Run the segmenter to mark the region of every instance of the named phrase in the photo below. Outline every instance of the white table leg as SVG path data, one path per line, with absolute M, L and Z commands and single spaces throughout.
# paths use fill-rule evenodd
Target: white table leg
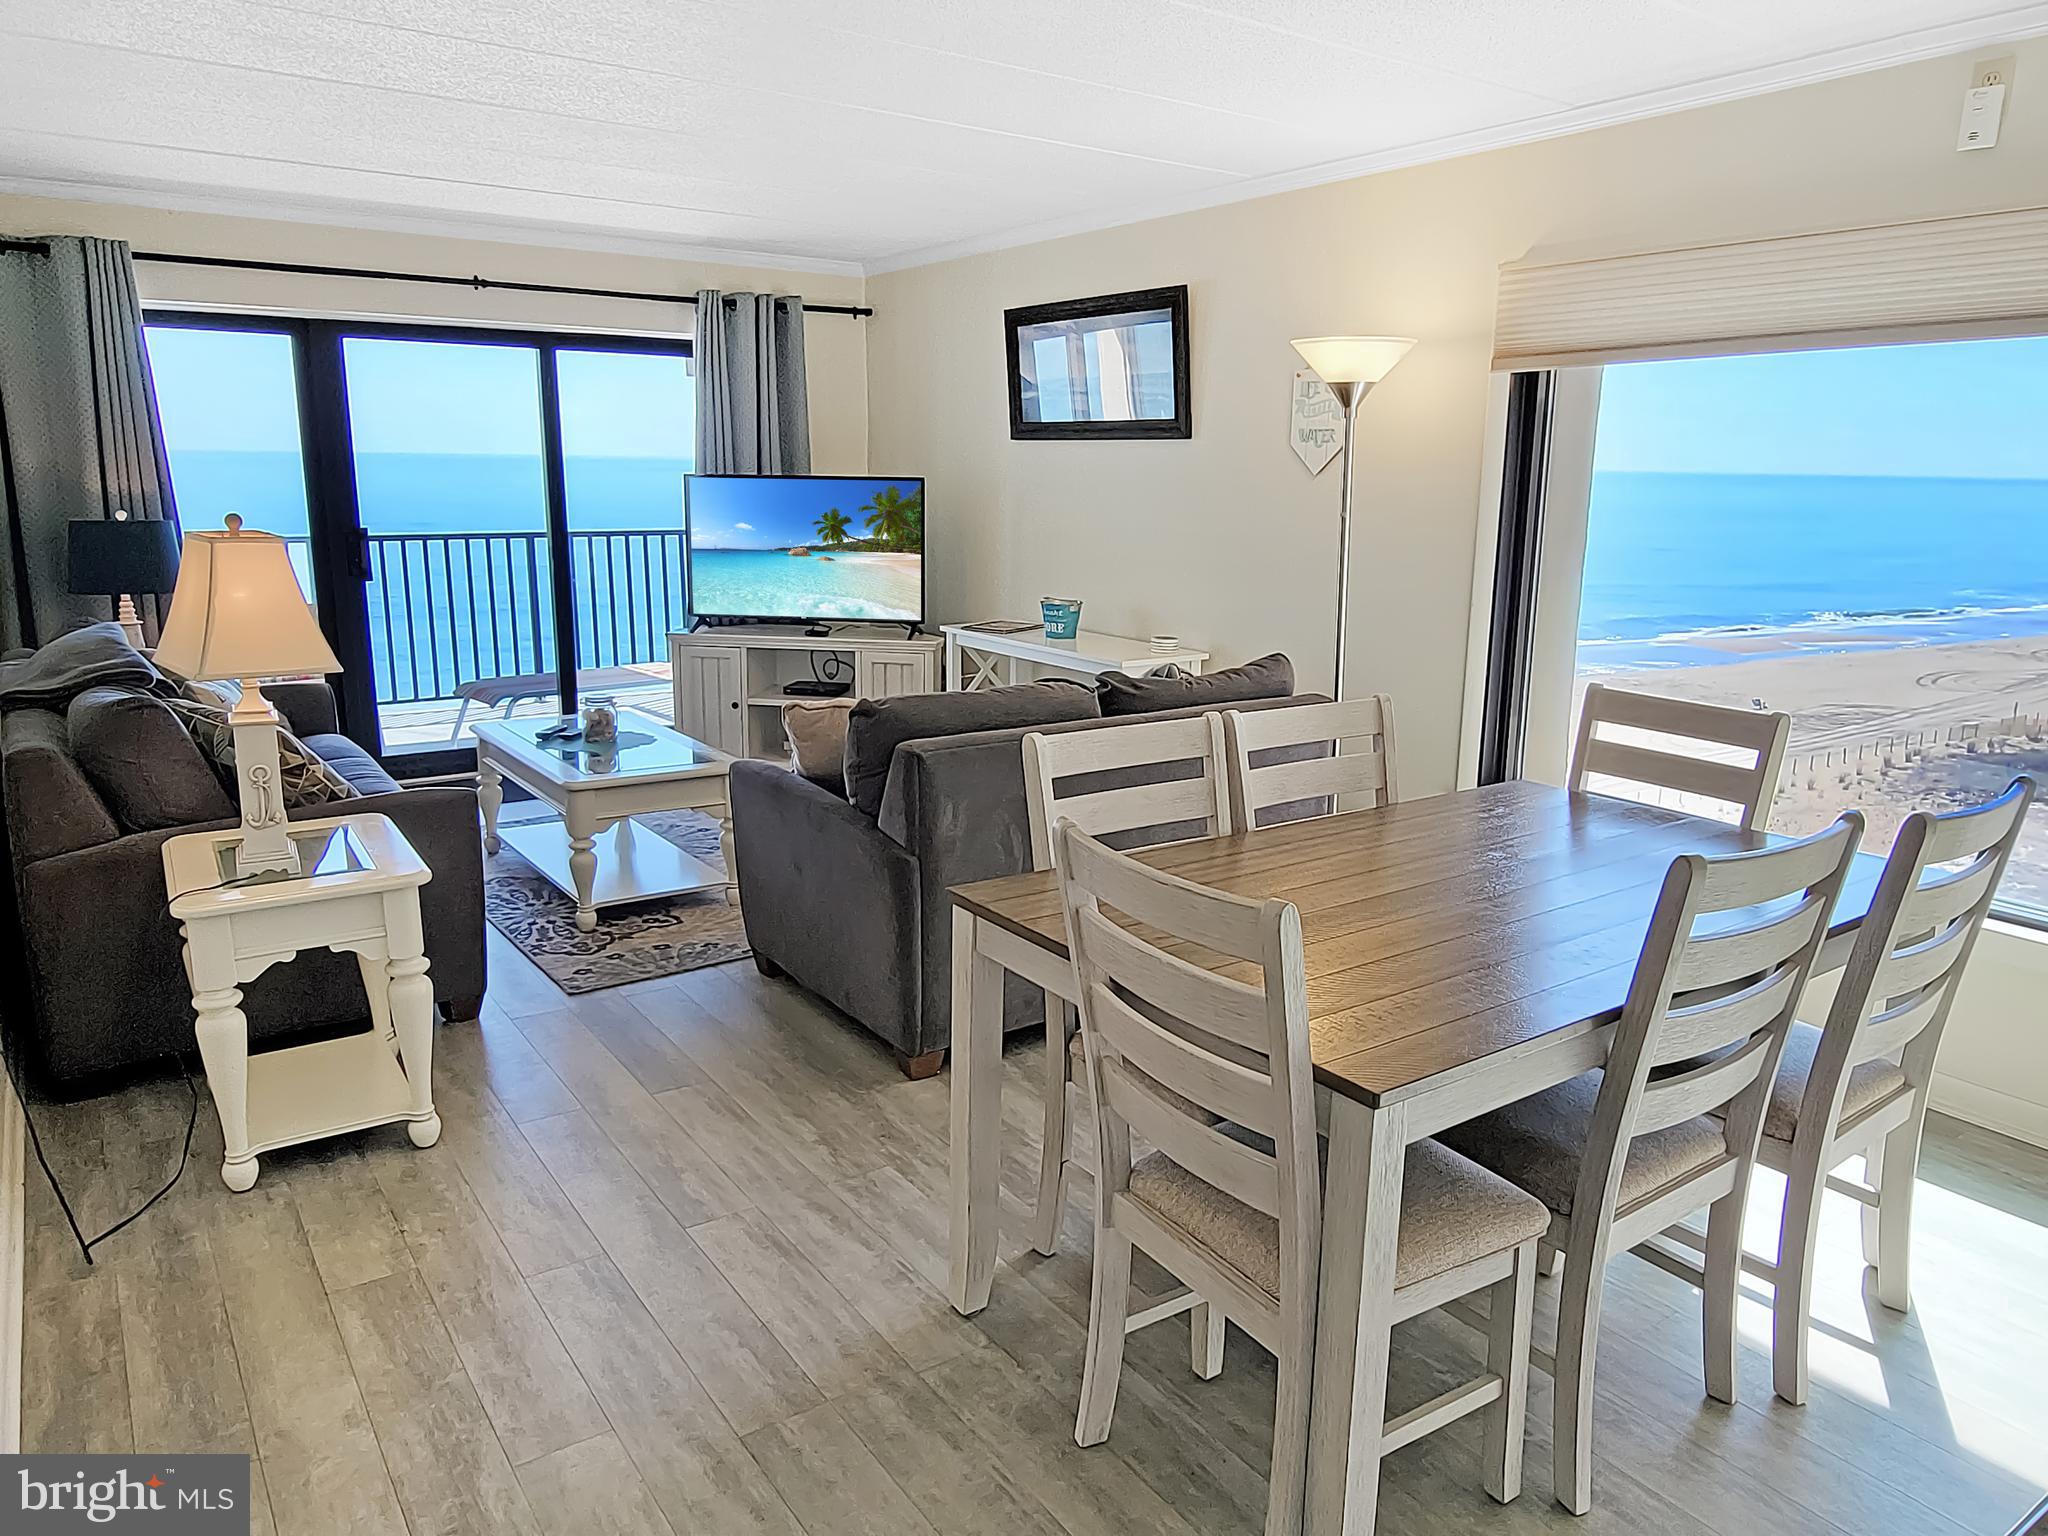
M 398 1039 L 399 1053 L 410 1093 L 408 1136 L 416 1147 L 429 1148 L 436 1143 L 443 1127 L 434 1106 L 432 1088 L 434 1001 L 429 962 L 424 955 L 423 935 L 416 887 L 385 895 L 384 902 L 390 957 L 386 963 L 386 1010 Z
M 1344 1096 L 1333 1100 L 1307 1474 L 1307 1531 L 1313 1536 L 1369 1536 L 1375 1526 L 1392 1320 L 1392 1296 L 1406 1137 L 1406 1107 L 1397 1105 L 1376 1109 Z
M 196 1038 L 223 1135 L 224 1159 L 220 1175 L 230 1191 L 244 1192 L 257 1183 L 259 1160 L 250 1152 L 247 1124 L 248 1022 L 239 1005 L 244 996 L 235 982 L 231 953 L 209 954 L 214 947 L 210 937 L 203 937 L 196 946 L 189 938 L 185 948 L 186 966 L 192 982 Z
M 478 751 L 478 799 L 482 817 L 484 848 L 495 855 L 501 847 L 497 829 L 498 819 L 503 800 L 502 775 L 483 750 Z
M 596 927 L 596 912 L 592 900 L 597 862 L 594 850 L 596 824 L 581 795 L 568 795 L 565 822 L 570 847 L 569 864 L 575 891 L 576 908 L 575 921 L 578 931 L 591 932 Z
M 952 1017 L 950 1298 L 957 1311 L 969 1315 L 987 1306 L 993 1277 L 999 1227 L 998 1180 L 1001 1116 L 1003 969 L 978 949 L 978 921 L 966 910 L 955 907 L 952 938 Z
M 949 691 L 965 691 L 965 682 L 961 672 L 961 649 L 957 635 L 946 634 L 944 646 L 944 688 Z
M 729 789 L 728 796 L 717 808 L 717 822 L 720 834 L 720 853 L 726 876 L 725 895 L 728 904 L 735 904 L 739 897 L 736 859 Z

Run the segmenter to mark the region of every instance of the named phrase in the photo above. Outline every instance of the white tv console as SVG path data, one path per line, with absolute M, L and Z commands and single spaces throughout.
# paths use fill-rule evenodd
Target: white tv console
M 825 674 L 835 659 L 855 698 L 878 698 L 939 690 L 943 642 L 936 637 L 909 637 L 901 626 L 838 624 L 826 638 L 809 636 L 798 626 L 746 625 L 671 632 L 668 641 L 676 729 L 736 757 L 786 758 L 787 744 L 780 720 L 780 707 L 798 697 L 783 693 L 784 684 Z

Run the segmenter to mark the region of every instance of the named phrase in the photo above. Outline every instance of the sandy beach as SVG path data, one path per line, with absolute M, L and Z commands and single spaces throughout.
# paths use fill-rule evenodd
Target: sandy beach
M 2036 635 L 1938 645 L 1902 645 L 1871 634 L 1855 647 L 1819 653 L 1794 634 L 1740 636 L 1741 659 L 1695 665 L 1603 669 L 1580 676 L 1580 689 L 1591 680 L 1717 705 L 1784 710 L 1793 718 L 1790 749 L 1773 829 L 1796 833 L 1818 830 L 1846 808 L 1862 809 L 1869 821 L 1865 848 L 1886 850 L 1901 820 L 1914 809 L 1944 809 L 1980 801 L 2003 790 L 2022 771 L 2048 782 L 2048 636 Z M 2048 811 L 2034 811 L 2001 890 L 2011 900 L 2048 907 Z

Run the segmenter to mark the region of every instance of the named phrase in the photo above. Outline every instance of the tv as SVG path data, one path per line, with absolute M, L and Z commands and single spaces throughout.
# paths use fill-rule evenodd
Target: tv
M 924 618 L 924 479 L 916 476 L 771 476 L 692 474 L 684 480 L 689 603 L 698 619 L 864 621 L 917 624 Z

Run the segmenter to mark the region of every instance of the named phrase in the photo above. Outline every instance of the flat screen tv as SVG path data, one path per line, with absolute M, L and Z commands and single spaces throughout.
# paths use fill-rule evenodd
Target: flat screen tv
M 696 474 L 685 478 L 689 605 L 698 618 L 831 620 L 918 623 L 924 618 L 924 480 L 920 477 L 757 476 Z

